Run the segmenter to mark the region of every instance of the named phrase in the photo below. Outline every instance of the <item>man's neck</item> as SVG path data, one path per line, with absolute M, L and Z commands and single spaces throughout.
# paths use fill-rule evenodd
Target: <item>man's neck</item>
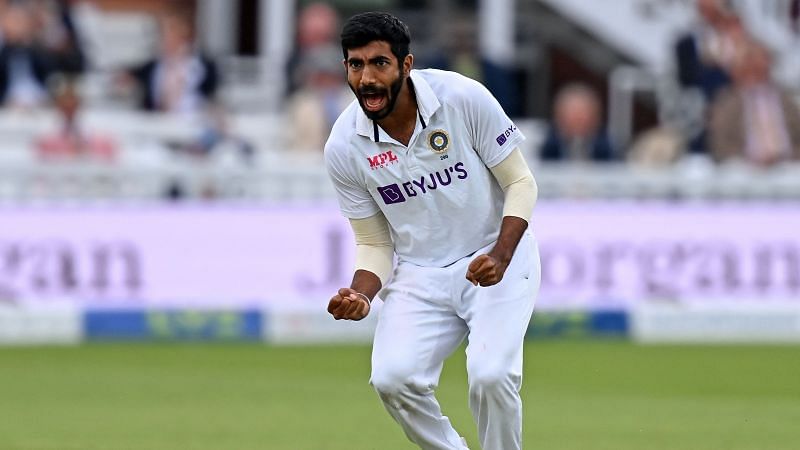
M 397 102 L 393 111 L 385 118 L 377 121 L 383 130 L 393 138 L 404 145 L 408 145 L 416 125 L 417 105 L 416 97 L 409 77 L 403 84 L 397 98 Z

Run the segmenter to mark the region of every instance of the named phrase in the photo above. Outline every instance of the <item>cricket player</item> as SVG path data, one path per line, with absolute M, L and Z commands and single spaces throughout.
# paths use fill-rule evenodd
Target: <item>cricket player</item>
M 337 119 L 325 148 L 326 167 L 335 186 L 342 213 L 350 220 L 356 239 L 356 268 L 351 285 L 338 291 L 327 307 L 335 319 L 359 320 L 367 316 L 378 292 L 384 303 L 377 325 L 373 348 L 371 382 L 391 416 L 400 424 L 409 439 L 423 449 L 467 449 L 466 444 L 443 414 L 434 395 L 444 360 L 468 337 L 467 362 L 470 407 L 477 425 L 482 450 L 513 450 L 521 448 L 522 408 L 519 392 L 522 378 L 523 339 L 532 313 L 540 281 L 538 248 L 527 226 L 537 197 L 537 186 L 518 148 L 524 137 L 487 90 L 477 82 L 453 72 L 413 69 L 413 55 L 409 54 L 410 36 L 407 26 L 391 14 L 372 12 L 355 15 L 344 25 L 341 37 L 348 83 L 357 98 Z

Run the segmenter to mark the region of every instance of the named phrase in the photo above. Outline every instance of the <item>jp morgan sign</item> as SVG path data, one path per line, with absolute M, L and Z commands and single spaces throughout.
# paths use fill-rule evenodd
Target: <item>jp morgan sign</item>
M 754 204 L 724 205 L 704 204 L 640 203 L 632 202 L 608 203 L 541 203 L 534 212 L 533 227 L 540 241 L 543 267 L 542 303 L 559 307 L 611 305 L 627 306 L 636 301 L 647 300 L 686 302 L 768 301 L 794 299 L 800 303 L 800 225 L 800 210 L 781 204 Z
M 141 254 L 135 243 L 122 241 L 69 241 L 64 239 L 19 237 L 11 240 L 0 240 L 0 301 L 14 302 L 28 298 L 53 299 L 71 297 L 109 299 L 124 299 L 135 298 L 141 296 L 143 263 Z
M 334 290 L 349 283 L 352 273 L 354 242 L 349 226 L 333 204 L 322 207 L 218 205 L 0 208 L 0 302 L 65 303 L 110 306 L 145 306 L 254 307 L 270 303 L 290 308 L 295 306 L 324 307 Z M 800 210 L 779 204 L 709 205 L 705 204 L 568 202 L 539 201 L 532 222 L 542 255 L 542 284 L 537 309 L 627 307 L 644 300 L 709 303 L 795 301 L 800 300 Z

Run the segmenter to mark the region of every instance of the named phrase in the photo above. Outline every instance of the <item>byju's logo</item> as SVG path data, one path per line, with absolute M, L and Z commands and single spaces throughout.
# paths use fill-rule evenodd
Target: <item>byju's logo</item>
M 511 125 L 511 126 L 498 136 L 497 135 L 496 141 L 498 145 L 503 146 L 507 141 L 511 134 L 512 134 L 518 129 L 513 125 Z
M 450 185 L 455 180 L 467 180 L 468 174 L 462 162 L 458 162 L 453 166 L 429 174 L 402 184 L 402 188 L 397 184 L 393 184 L 377 188 L 383 199 L 387 205 L 405 202 L 407 198 L 414 197 L 425 194 Z
M 377 188 L 384 201 L 387 205 L 392 204 L 405 202 L 406 199 L 397 183 L 385 186 Z

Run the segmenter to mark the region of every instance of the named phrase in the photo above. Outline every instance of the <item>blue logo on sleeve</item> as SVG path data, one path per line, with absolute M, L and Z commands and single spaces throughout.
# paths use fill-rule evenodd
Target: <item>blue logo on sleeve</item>
M 496 143 L 497 141 L 498 145 L 502 146 L 506 143 L 508 139 L 517 129 L 513 124 L 508 128 L 496 138 Z

